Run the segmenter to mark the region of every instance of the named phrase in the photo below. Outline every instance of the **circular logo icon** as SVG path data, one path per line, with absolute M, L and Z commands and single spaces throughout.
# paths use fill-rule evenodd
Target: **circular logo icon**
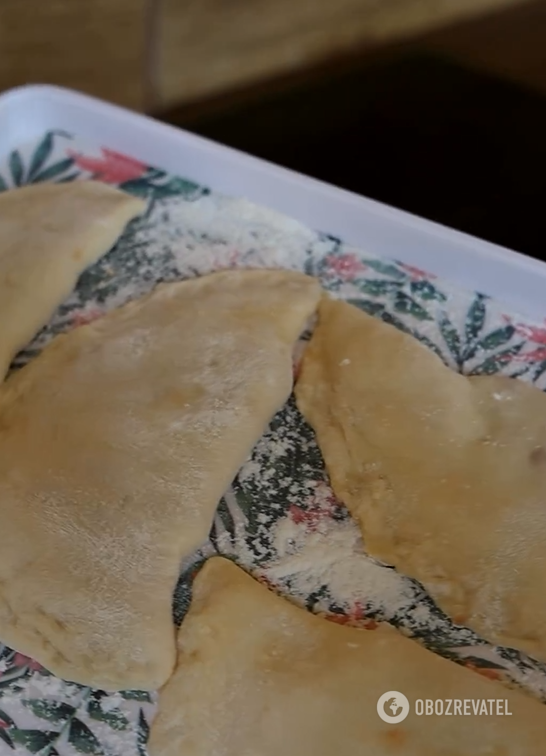
M 410 707 L 409 701 L 404 694 L 396 691 L 390 691 L 381 695 L 377 703 L 377 712 L 380 718 L 387 723 L 396 724 L 405 720 L 409 713 Z

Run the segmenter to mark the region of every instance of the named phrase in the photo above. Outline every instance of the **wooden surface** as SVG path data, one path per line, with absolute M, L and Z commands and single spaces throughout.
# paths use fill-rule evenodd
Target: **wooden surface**
M 171 115 L 172 122 L 202 135 L 292 169 L 458 229 L 546 260 L 543 217 L 546 200 L 546 100 L 543 95 L 431 54 L 424 55 L 409 49 L 394 56 L 379 55 L 373 64 L 366 58 L 348 70 L 330 71 L 326 74 L 265 93 L 256 91 L 254 96 L 216 103 L 215 108 L 185 108 Z
M 199 99 L 254 82 L 312 66 L 324 59 L 356 49 L 370 48 L 446 25 L 456 20 L 522 4 L 523 0 L 230 0 L 163 0 L 160 24 L 160 55 L 157 79 L 159 90 L 158 103 L 165 107 Z
M 542 41 L 546 18 L 546 0 L 529 23 L 519 9 L 527 6 L 525 0 L 41 0 L 0 0 L 0 90 L 27 83 L 54 83 L 77 89 L 140 110 L 159 110 L 196 101 L 296 72 L 302 72 L 338 56 L 366 53 L 398 40 L 416 38 L 438 29 L 437 45 L 479 66 L 518 78 L 522 73 L 546 89 L 546 49 Z M 475 19 L 458 38 L 442 30 L 457 21 L 469 18 Z M 513 9 L 515 27 L 510 14 L 505 17 L 498 11 Z
M 481 71 L 494 74 L 502 79 L 515 82 L 546 93 L 546 0 L 536 0 L 517 7 L 479 19 L 437 31 L 420 41 L 420 47 L 429 51 L 446 55 L 456 61 Z
M 145 89 L 145 0 L 0 0 L 0 91 L 28 83 L 52 83 L 74 88 L 135 109 L 143 109 Z

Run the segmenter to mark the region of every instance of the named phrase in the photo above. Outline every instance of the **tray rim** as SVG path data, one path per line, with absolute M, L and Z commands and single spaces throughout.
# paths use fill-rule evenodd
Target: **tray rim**
M 63 129 L 89 141 L 123 152 L 148 164 L 191 179 L 221 193 L 243 197 L 289 216 L 312 228 L 340 237 L 344 242 L 377 256 L 391 258 L 419 267 L 468 290 L 477 290 L 500 300 L 513 311 L 534 319 L 546 318 L 546 263 L 312 178 L 306 176 L 124 108 L 72 90 L 47 84 L 29 84 L 0 93 L 0 156 L 49 129 Z

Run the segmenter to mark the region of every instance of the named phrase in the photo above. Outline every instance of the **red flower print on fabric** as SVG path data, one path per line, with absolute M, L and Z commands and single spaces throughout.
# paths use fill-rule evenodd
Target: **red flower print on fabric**
M 437 277 L 417 267 L 409 265 L 402 263 L 398 263 L 399 267 L 406 272 L 413 281 L 418 281 L 426 279 L 434 279 Z
M 269 579 L 265 574 L 261 573 L 255 573 L 254 576 L 257 581 L 273 592 L 278 593 L 278 586 Z
M 526 352 L 515 355 L 511 358 L 514 362 L 529 362 L 531 363 L 545 361 L 546 359 L 546 347 L 542 347 L 528 352 Z
M 367 266 L 360 260 L 356 254 L 351 253 L 340 255 L 331 254 L 325 257 L 325 261 L 328 272 L 345 281 L 349 281 L 353 279 L 359 274 L 366 270 Z
M 316 484 L 314 493 L 307 499 L 305 508 L 295 504 L 290 505 L 288 515 L 295 524 L 304 524 L 311 531 L 315 531 L 321 521 L 330 519 L 340 504 L 331 490 L 325 482 L 320 482 Z
M 516 332 L 516 333 L 534 344 L 546 346 L 546 327 L 540 327 L 521 324 L 513 324 Z M 505 319 L 510 322 L 509 318 Z
M 491 680 L 502 680 L 502 674 L 497 670 L 490 668 L 483 668 L 475 665 L 470 662 L 466 662 L 464 666 L 469 669 Z
M 34 660 L 27 656 L 17 652 L 14 656 L 12 662 L 13 666 L 20 667 L 27 666 L 29 670 L 34 671 L 40 671 L 43 669 L 42 665 Z
M 507 315 L 503 316 L 504 321 L 508 323 L 514 327 L 516 333 L 532 344 L 537 345 L 536 349 L 518 354 L 508 358 L 516 362 L 538 362 L 546 360 L 546 327 L 534 326 L 518 323 L 513 323 L 511 318 Z
M 86 325 L 103 316 L 104 313 L 98 308 L 92 308 L 85 311 L 81 311 L 74 314 L 71 324 L 74 328 L 84 325 Z
M 86 156 L 68 149 L 67 154 L 74 159 L 76 166 L 82 170 L 92 173 L 94 178 L 106 183 L 115 184 L 119 184 L 139 178 L 146 172 L 147 166 L 143 163 L 135 159 L 106 148 L 101 148 L 102 158 Z
M 328 620 L 342 625 L 355 626 L 369 630 L 374 630 L 378 627 L 378 623 L 372 619 L 366 619 L 364 611 L 364 605 L 359 601 L 355 601 L 353 605 L 344 614 L 334 613 L 333 612 L 326 615 Z

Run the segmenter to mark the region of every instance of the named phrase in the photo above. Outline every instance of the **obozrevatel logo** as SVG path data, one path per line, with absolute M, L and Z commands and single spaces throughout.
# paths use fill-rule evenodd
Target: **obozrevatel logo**
M 404 694 L 396 691 L 389 691 L 380 697 L 377 704 L 377 710 L 378 714 L 382 720 L 388 723 L 394 724 L 402 722 L 409 714 L 410 705 L 408 700 Z

